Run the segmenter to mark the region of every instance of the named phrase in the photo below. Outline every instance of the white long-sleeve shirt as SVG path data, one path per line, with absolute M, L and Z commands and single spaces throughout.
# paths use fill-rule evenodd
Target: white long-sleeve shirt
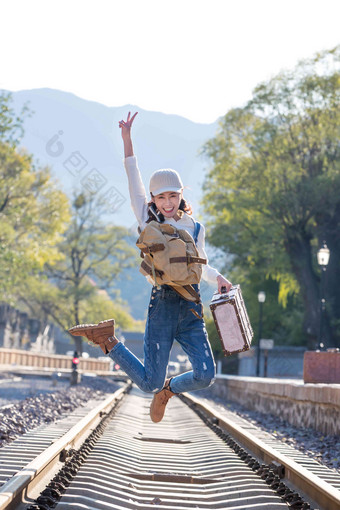
M 141 175 L 137 164 L 137 160 L 136 156 L 131 156 L 124 159 L 124 164 L 128 178 L 129 192 L 130 194 L 131 206 L 142 231 L 147 225 L 146 221 L 148 218 L 148 201 Z M 164 223 L 173 225 L 177 228 L 186 230 L 193 238 L 195 221 L 192 216 L 184 212 L 183 216 L 177 221 L 173 218 L 165 218 Z M 220 274 L 218 271 L 207 263 L 202 265 L 202 278 L 210 283 L 217 284 L 217 278 Z M 200 257 L 208 259 L 205 249 L 205 227 L 201 224 L 196 246 Z M 147 280 L 154 285 L 154 281 L 151 276 L 147 276 Z

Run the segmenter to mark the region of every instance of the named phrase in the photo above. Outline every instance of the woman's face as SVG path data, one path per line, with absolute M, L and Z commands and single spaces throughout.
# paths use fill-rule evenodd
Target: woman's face
M 157 208 L 165 217 L 170 218 L 175 216 L 178 210 L 180 203 L 182 199 L 182 192 L 178 193 L 179 192 L 167 191 L 169 192 L 164 192 L 154 196 L 152 200 L 155 204 Z

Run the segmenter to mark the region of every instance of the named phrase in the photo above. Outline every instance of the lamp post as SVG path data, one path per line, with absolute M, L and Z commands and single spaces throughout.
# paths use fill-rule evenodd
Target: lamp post
M 327 246 L 325 241 L 323 241 L 323 246 L 319 249 L 317 253 L 317 257 L 318 263 L 321 268 L 321 273 L 320 306 L 320 323 L 318 343 L 318 349 L 321 350 L 325 347 L 323 340 L 323 331 L 325 308 L 326 303 L 324 295 L 325 295 L 325 274 L 329 260 L 330 255 L 330 251 Z
M 256 376 L 259 377 L 260 369 L 260 342 L 262 335 L 262 325 L 263 305 L 264 301 L 265 303 L 266 295 L 264 291 L 260 291 L 258 294 L 259 310 L 259 325 L 258 342 L 257 355 L 256 372 Z

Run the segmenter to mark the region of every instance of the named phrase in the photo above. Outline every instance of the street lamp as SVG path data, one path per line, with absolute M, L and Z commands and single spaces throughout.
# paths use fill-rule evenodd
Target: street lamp
M 266 295 L 264 291 L 260 291 L 258 294 L 259 310 L 259 325 L 258 342 L 257 355 L 256 372 L 256 376 L 259 377 L 260 367 L 260 342 L 262 335 L 262 325 L 263 305 L 264 301 L 265 303 Z
M 318 349 L 320 350 L 325 347 L 323 340 L 323 330 L 325 310 L 325 305 L 326 303 L 324 295 L 325 295 L 325 274 L 329 260 L 330 255 L 330 251 L 327 246 L 325 241 L 323 241 L 323 246 L 319 249 L 317 253 L 317 257 L 318 263 L 322 270 L 321 274 L 320 311 L 320 324 L 318 344 Z

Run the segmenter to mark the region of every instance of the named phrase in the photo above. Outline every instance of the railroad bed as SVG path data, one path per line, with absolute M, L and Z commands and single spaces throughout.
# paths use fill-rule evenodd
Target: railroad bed
M 303 509 L 314 508 L 334 510 L 340 508 L 340 476 L 308 458 L 291 448 L 292 452 L 283 449 L 282 444 L 270 442 L 270 438 L 262 436 L 257 428 L 240 419 L 232 421 L 233 416 L 221 415 L 190 395 L 172 398 L 168 405 L 165 417 L 161 423 L 153 425 L 148 414 L 152 395 L 141 393 L 135 386 L 126 394 L 131 386 L 127 385 L 92 409 L 89 416 L 78 416 L 78 424 L 72 417 L 68 418 L 70 431 L 63 430 L 60 438 L 53 437 L 51 446 L 27 466 L 19 465 L 17 474 L 0 488 L 0 509 L 14 508 L 35 510 L 48 508 L 67 509 L 149 509 L 157 506 L 167 509 L 212 509 L 249 510 Z M 15 443 L 3 449 L 9 451 Z M 299 487 L 300 498 L 294 487 Z

